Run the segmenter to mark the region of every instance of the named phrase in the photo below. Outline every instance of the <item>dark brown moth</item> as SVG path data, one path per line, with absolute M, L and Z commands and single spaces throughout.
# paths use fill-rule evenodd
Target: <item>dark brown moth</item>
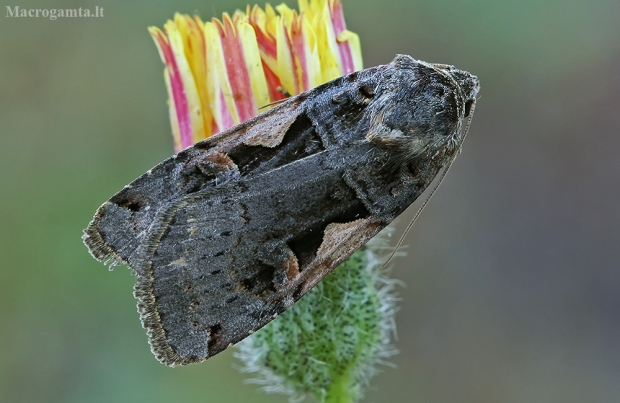
M 417 199 L 441 170 L 453 161 L 461 146 L 475 103 L 479 85 L 477 77 L 448 65 L 424 63 L 400 54 L 389 64 L 350 74 L 287 100 L 271 110 L 193 146 L 163 161 L 120 191 L 98 209 L 83 238 L 93 257 L 110 265 L 128 264 L 137 279 L 134 292 L 143 325 L 147 330 L 152 350 L 160 362 L 172 366 L 203 361 L 250 335 L 291 306 L 351 254 L 380 231 Z

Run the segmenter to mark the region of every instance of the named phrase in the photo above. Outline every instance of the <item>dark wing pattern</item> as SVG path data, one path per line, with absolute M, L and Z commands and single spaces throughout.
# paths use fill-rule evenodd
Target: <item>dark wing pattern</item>
M 438 172 L 460 149 L 460 122 L 465 116 L 465 103 L 477 93 L 477 79 L 459 71 L 469 87 L 466 100 L 449 66 L 436 67 L 400 55 L 389 65 L 369 69 L 338 79 L 288 100 L 273 109 L 227 131 L 199 143 L 162 162 L 129 185 L 100 207 L 83 238 L 94 257 L 111 265 L 126 263 L 137 277 L 135 292 L 143 325 L 147 330 L 152 349 L 159 361 L 172 366 L 202 361 L 248 336 L 288 308 L 356 250 L 401 213 L 423 192 Z

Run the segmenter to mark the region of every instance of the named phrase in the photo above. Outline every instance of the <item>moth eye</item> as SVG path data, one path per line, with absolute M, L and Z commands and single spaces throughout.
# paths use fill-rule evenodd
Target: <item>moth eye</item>
M 471 99 L 467 101 L 465 105 L 465 112 L 464 116 L 465 118 L 469 117 L 474 100 L 472 99 Z

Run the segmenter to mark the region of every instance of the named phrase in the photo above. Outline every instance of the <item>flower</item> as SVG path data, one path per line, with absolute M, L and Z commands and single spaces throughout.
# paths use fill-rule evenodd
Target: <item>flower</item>
M 269 5 L 263 10 L 257 6 L 248 9 L 249 21 L 255 29 L 265 70 L 271 89 L 282 87 L 290 94 L 295 95 L 326 82 L 361 69 L 362 63 L 360 43 L 357 34 L 347 30 L 342 12 L 341 2 L 337 0 L 319 0 L 315 1 L 299 0 L 300 14 L 283 4 L 276 7 L 279 14 Z M 282 99 L 281 95 L 273 92 L 272 99 Z
M 197 17 L 191 17 L 177 14 L 174 19 L 166 23 L 163 31 L 153 27 L 148 30 L 155 40 L 166 67 L 164 73 L 169 95 L 169 105 L 175 149 L 177 152 L 199 141 L 256 115 L 259 107 L 270 102 L 264 74 L 253 28 L 248 24 L 247 19 L 242 13 L 236 13 L 231 17 L 225 13 L 222 20 L 214 19 L 210 22 L 204 23 Z
M 201 140 L 257 115 L 261 107 L 285 98 L 285 94 L 295 95 L 328 81 L 362 68 L 361 50 L 358 36 L 346 29 L 340 0 L 300 0 L 300 14 L 283 4 L 273 8 L 267 4 L 264 10 L 257 6 L 247 8 L 246 12 L 237 11 L 231 16 L 225 13 L 222 18 L 204 22 L 198 17 L 177 14 L 164 25 L 163 31 L 155 27 L 149 28 L 165 66 L 164 74 L 169 96 L 169 108 L 175 151 L 179 151 Z

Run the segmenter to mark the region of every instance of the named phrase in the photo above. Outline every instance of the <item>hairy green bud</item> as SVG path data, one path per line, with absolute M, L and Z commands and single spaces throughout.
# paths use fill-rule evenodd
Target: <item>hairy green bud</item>
M 395 297 L 393 291 L 396 281 L 384 277 L 377 256 L 378 249 L 386 248 L 381 236 L 356 252 L 292 307 L 275 320 L 240 344 L 236 356 L 245 363 L 241 370 L 255 375 L 248 381 L 262 385 L 265 391 L 289 394 L 292 401 L 300 401 L 308 394 L 312 395 L 320 402 L 357 402 L 362 394 L 362 390 L 376 371 L 376 366 L 382 359 L 398 353 L 389 342 L 394 333 Z

